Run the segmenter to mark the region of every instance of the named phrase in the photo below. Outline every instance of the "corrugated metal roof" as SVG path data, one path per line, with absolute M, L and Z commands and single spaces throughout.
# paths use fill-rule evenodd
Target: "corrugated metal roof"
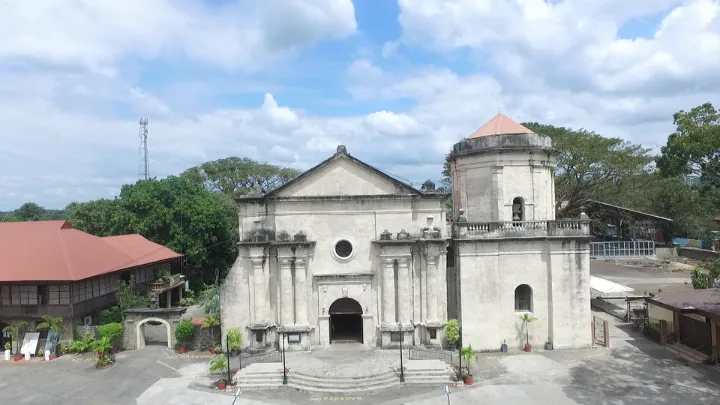
M 472 134 L 469 138 L 470 139 L 486 136 L 518 134 L 531 134 L 534 132 L 504 115 L 499 113 L 489 121 Z
M 125 235 L 114 237 L 101 238 L 72 228 L 68 222 L 56 221 L 19 222 L 0 223 L 0 281 L 74 281 L 129 268 L 180 258 L 180 254 L 146 239 L 140 235 Z
M 703 313 L 710 316 L 720 317 L 720 291 L 714 288 L 709 289 L 704 289 L 674 292 L 663 292 L 658 294 L 651 298 L 648 298 L 648 302 L 662 304 L 679 310 L 685 312 L 694 313 L 692 312 Z

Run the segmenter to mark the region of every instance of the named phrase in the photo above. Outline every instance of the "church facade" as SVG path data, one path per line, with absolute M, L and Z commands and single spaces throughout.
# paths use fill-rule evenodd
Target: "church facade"
M 245 336 L 244 345 L 250 350 L 260 351 L 278 347 L 283 339 L 286 350 L 308 350 L 312 347 L 349 342 L 385 348 L 407 345 L 442 347 L 444 328 L 449 319 L 459 319 L 463 345 L 482 351 L 499 350 L 502 343 L 520 349 L 527 339 L 521 315 L 528 313 L 537 320 L 528 325 L 530 343 L 539 346 L 551 341 L 555 348 L 584 348 L 592 345 L 589 278 L 589 219 L 555 219 L 554 182 L 555 160 L 550 139 L 531 131 L 500 114 L 468 138 L 456 144 L 451 155 L 453 218 L 446 218 L 446 202 L 450 195 L 429 181 L 418 190 L 351 156 L 343 145 L 334 155 L 280 188 L 263 194 L 259 189 L 238 199 L 241 239 L 238 258 L 221 287 L 221 313 L 224 336 L 228 328 L 239 328 Z

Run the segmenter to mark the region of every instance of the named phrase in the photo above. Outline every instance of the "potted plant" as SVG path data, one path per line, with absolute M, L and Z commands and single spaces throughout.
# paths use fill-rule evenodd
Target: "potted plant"
M 528 313 L 524 313 L 520 318 L 523 322 L 525 328 L 526 334 L 526 343 L 524 347 L 524 351 L 527 352 L 531 352 L 531 346 L 529 343 L 529 323 L 533 322 L 534 321 L 538 319 L 533 317 Z
M 463 377 L 463 381 L 465 385 L 472 385 L 473 381 L 471 371 L 470 373 L 470 368 L 472 361 L 478 358 L 476 353 L 475 353 L 470 345 L 461 349 L 461 356 L 465 358 L 467 366 L 467 374 Z
M 55 332 L 59 336 L 63 326 L 64 321 L 62 317 L 55 317 L 47 315 L 42 316 L 43 322 L 39 323 L 36 327 L 36 329 L 41 330 L 47 330 Z M 50 353 L 49 360 L 52 360 L 56 358 L 56 352 L 52 352 L 54 353 Z
M 215 345 L 214 330 L 220 323 L 219 317 L 215 315 L 211 315 L 204 318 L 202 322 L 201 328 L 210 330 L 212 345 L 210 349 L 211 353 L 215 353 Z
M 186 352 L 185 343 L 192 337 L 194 329 L 194 325 L 189 321 L 181 321 L 178 325 L 175 331 L 175 336 L 177 340 L 180 345 L 179 351 L 180 355 Z
M 237 355 L 237 351 L 241 348 L 243 341 L 243 336 L 239 329 L 235 328 L 230 328 L 227 332 L 228 351 L 234 356 Z
M 5 353 L 4 351 L 4 353 L 5 361 L 9 361 L 11 357 L 11 350 L 12 346 L 10 342 L 9 341 L 4 344 Z
M 14 323 L 3 328 L 2 333 L 11 333 L 11 341 L 16 343 L 15 344 L 16 349 L 14 357 L 14 361 L 22 360 L 23 356 L 19 353 L 20 349 L 21 335 L 24 335 L 25 329 L 28 325 L 26 321 L 18 321 Z
M 227 373 L 227 365 L 226 360 L 223 356 L 219 355 L 210 361 L 209 370 L 210 374 Z M 225 390 L 228 382 L 225 378 L 217 381 L 217 386 L 219 390 Z

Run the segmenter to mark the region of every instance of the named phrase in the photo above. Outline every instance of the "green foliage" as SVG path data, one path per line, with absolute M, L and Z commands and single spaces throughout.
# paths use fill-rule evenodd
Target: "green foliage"
M 95 345 L 96 340 L 93 336 L 88 333 L 84 338 L 80 339 L 76 339 L 71 342 L 67 350 L 71 353 L 84 353 L 92 350 Z
M 99 326 L 97 330 L 99 335 L 101 338 L 106 337 L 112 342 L 121 339 L 123 335 L 123 327 L 122 323 L 116 322 L 114 323 L 110 323 L 103 325 Z
M 204 285 L 200 292 L 198 296 L 197 302 L 203 309 L 208 316 L 215 317 L 219 318 L 220 314 L 220 303 L 219 286 L 216 284 L 212 284 L 210 285 Z
M 519 317 L 522 320 L 525 327 L 526 333 L 526 342 L 529 346 L 529 324 L 538 319 L 533 317 L 529 313 L 525 313 Z
M 147 295 L 141 294 L 136 291 L 134 276 L 131 276 L 129 283 L 121 280 L 119 283 L 118 290 L 116 293 L 118 307 L 124 320 L 124 312 L 129 309 L 138 308 L 147 308 L 149 305 L 149 299 Z
M 180 176 L 196 184 L 201 185 L 211 192 L 219 192 L 234 197 L 247 194 L 255 184 L 259 184 L 262 190 L 269 191 L 286 183 L 300 174 L 297 170 L 273 165 L 263 162 L 258 162 L 248 158 L 230 157 L 208 162 L 186 170 Z
M 114 356 L 109 356 L 103 355 L 105 356 L 99 356 L 96 362 L 96 368 L 103 368 L 107 367 L 111 365 L 115 362 L 115 360 Z
M 17 222 L 34 221 L 57 220 L 65 219 L 68 213 L 67 209 L 59 210 L 46 209 L 33 202 L 24 203 L 20 208 L 8 213 L 4 213 L 0 212 L 0 222 Z
M 100 325 L 105 325 L 110 323 L 121 322 L 123 320 L 122 316 L 122 312 L 118 306 L 114 306 L 110 308 L 100 311 L 98 316 Z
M 720 259 L 705 263 L 704 266 L 708 271 L 710 276 L 714 279 L 720 278 Z
M 62 317 L 55 317 L 47 315 L 42 316 L 43 322 L 39 323 L 36 327 L 36 329 L 43 330 L 47 329 L 59 333 L 61 330 L 64 322 Z
M 687 111 L 682 110 L 673 115 L 673 119 L 676 126 L 676 131 L 669 135 L 666 146 L 661 148 L 661 156 L 657 161 L 660 172 L 667 176 L 688 175 L 698 176 L 708 184 L 720 186 L 720 110 L 715 109 L 711 103 L 706 103 Z
M 4 344 L 4 349 L 7 350 L 11 350 L 12 348 L 12 346 L 10 342 L 9 341 Z
M 177 325 L 175 332 L 175 336 L 178 342 L 185 344 L 187 340 L 191 338 L 193 334 L 194 330 L 194 325 L 189 321 L 182 321 Z
M 450 347 L 455 347 L 459 341 L 460 337 L 459 322 L 455 319 L 450 319 L 447 323 L 444 328 L 444 335 L 446 341 Z
M 236 204 L 224 194 L 208 192 L 202 186 L 178 177 L 171 176 L 161 180 L 153 179 L 139 181 L 132 185 L 123 186 L 119 196 L 113 200 L 100 200 L 79 204 L 72 209 L 69 221 L 75 228 L 101 236 L 138 233 L 152 241 L 185 255 L 186 273 L 191 281 L 203 282 L 213 280 L 216 267 L 226 272 L 236 258 L 237 226 Z
M 114 363 L 114 356 L 107 354 L 112 350 L 112 345 L 109 338 L 106 336 L 98 340 L 96 340 L 92 343 L 91 348 L 97 355 L 96 367 L 101 368 L 106 367 Z
M 464 347 L 460 350 L 460 354 L 466 361 L 467 373 L 470 374 L 470 367 L 472 362 L 478 358 L 477 354 L 474 351 L 471 346 L 472 345 L 468 345 L 470 346 Z
M 172 282 L 172 277 L 168 269 L 162 268 L 158 273 L 156 277 L 155 282 L 160 283 L 168 283 Z
M 243 343 L 243 334 L 239 329 L 235 328 L 230 328 L 227 332 L 227 341 L 229 346 L 228 350 L 232 352 L 240 349 Z
M 227 364 L 226 359 L 223 355 L 218 355 L 211 360 L 209 366 L 209 372 L 212 374 L 223 373 L 227 372 Z
M 707 289 L 709 284 L 707 275 L 703 272 L 701 268 L 695 267 L 692 272 L 691 277 L 691 281 L 694 289 Z
M 192 290 L 188 290 L 183 293 L 183 297 L 181 298 L 179 302 L 180 306 L 190 306 L 195 304 L 195 295 L 193 291 Z
M 201 327 L 204 328 L 210 328 L 211 336 L 212 341 L 214 346 L 215 342 L 215 339 L 214 333 L 215 327 L 216 327 L 220 325 L 220 320 L 218 316 L 207 316 L 203 321 Z
M 28 325 L 26 321 L 17 321 L 3 328 L 2 331 L 4 333 L 10 333 L 13 342 L 15 342 L 16 349 L 16 353 L 18 353 L 20 349 L 20 345 L 24 334 Z

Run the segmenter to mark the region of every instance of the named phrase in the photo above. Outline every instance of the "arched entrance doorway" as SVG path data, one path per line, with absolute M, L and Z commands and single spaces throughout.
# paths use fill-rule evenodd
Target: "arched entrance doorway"
M 166 320 L 158 318 L 147 318 L 137 323 L 136 328 L 137 339 L 136 348 L 139 350 L 144 348 L 146 344 L 158 344 L 158 343 L 166 345 L 169 349 L 173 349 L 171 331 L 172 329 L 170 325 Z
M 340 298 L 331 304 L 329 309 L 330 323 L 330 343 L 363 343 L 363 330 L 362 307 L 356 300 L 349 298 Z

